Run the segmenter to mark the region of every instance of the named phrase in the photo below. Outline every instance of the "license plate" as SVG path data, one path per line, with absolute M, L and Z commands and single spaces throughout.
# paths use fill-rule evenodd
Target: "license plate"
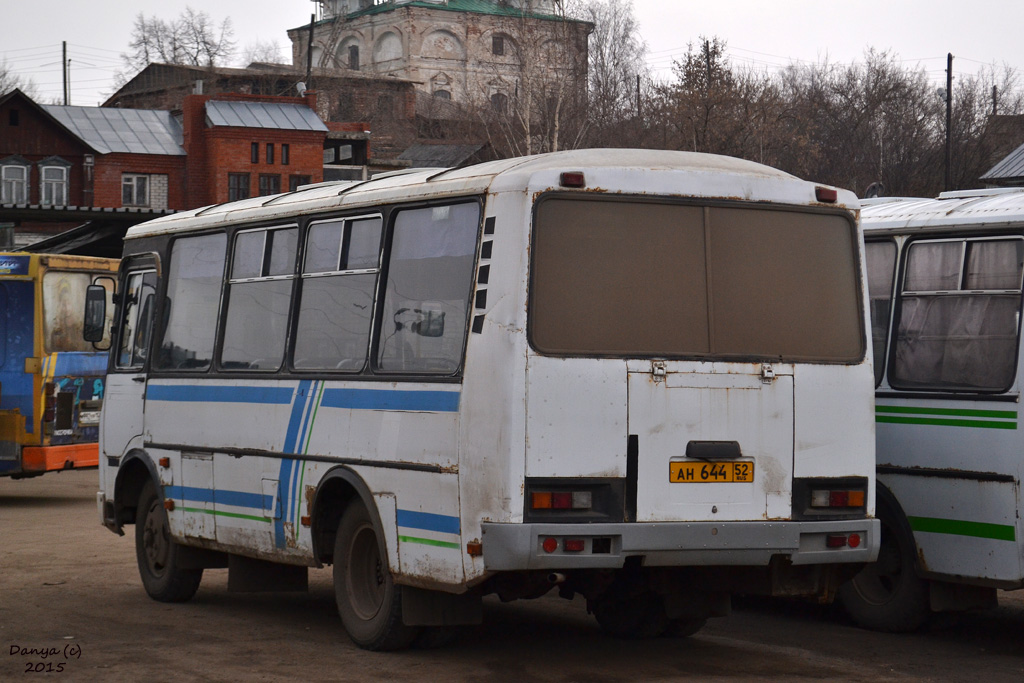
M 754 463 L 747 461 L 701 462 L 670 462 L 670 483 L 749 483 L 754 481 Z

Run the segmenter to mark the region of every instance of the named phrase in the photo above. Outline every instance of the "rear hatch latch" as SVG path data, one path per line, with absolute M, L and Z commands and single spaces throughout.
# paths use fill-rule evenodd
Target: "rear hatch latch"
M 772 365 L 768 363 L 761 364 L 761 380 L 763 384 L 772 384 L 776 377 L 774 369 Z

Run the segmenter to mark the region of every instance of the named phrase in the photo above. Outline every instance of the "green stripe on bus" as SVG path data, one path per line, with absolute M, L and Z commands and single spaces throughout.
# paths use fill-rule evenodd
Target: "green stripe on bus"
M 445 548 L 455 549 L 459 549 L 460 545 L 456 543 L 440 541 L 415 537 L 405 536 L 400 535 L 398 540 L 405 542 L 414 543 Z
M 210 515 L 249 520 L 267 523 L 273 523 L 272 519 L 266 517 L 227 512 L 223 511 L 211 510 L 198 508 L 182 507 L 180 509 L 186 512 L 197 513 L 210 514 Z
M 927 415 L 971 417 L 1017 419 L 1018 415 L 1017 411 L 1003 411 L 981 410 L 936 408 L 928 408 L 905 406 L 876 405 L 876 412 Z
M 1014 526 L 923 517 L 908 517 L 911 528 L 916 531 L 956 535 L 1007 541 L 1016 541 L 1016 536 Z
M 885 415 L 876 415 L 876 422 L 881 423 L 908 424 L 930 425 L 994 429 L 1017 430 L 1017 421 L 987 421 L 960 419 L 922 418 Z

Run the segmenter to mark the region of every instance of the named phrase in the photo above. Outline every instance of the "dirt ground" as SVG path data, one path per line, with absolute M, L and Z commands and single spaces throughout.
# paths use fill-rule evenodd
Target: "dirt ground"
M 58 473 L 20 482 L 0 478 L 0 681 L 42 678 L 89 681 L 289 681 L 530 681 L 612 683 L 620 681 L 818 679 L 861 681 L 1024 681 L 1024 592 L 1000 594 L 1000 608 L 933 625 L 927 632 L 909 635 L 885 635 L 858 630 L 836 608 L 769 600 L 737 599 L 733 616 L 714 620 L 694 638 L 623 642 L 603 635 L 579 598 L 570 602 L 553 597 L 508 604 L 487 600 L 484 625 L 466 632 L 461 641 L 445 649 L 384 654 L 367 653 L 353 646 L 340 625 L 333 602 L 330 569 L 311 571 L 309 594 L 233 594 L 226 591 L 226 570 L 208 570 L 196 598 L 182 605 L 159 604 L 146 597 L 138 578 L 131 533 L 120 539 L 99 525 L 95 502 L 96 471 Z

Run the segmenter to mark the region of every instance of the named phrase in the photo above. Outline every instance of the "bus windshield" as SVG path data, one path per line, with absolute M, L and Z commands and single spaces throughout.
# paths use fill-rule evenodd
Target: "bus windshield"
M 857 362 L 863 358 L 855 228 L 846 217 L 820 213 L 631 201 L 552 198 L 539 204 L 535 223 L 533 275 L 530 306 L 532 343 L 540 352 L 567 355 L 698 357 L 747 357 L 786 361 Z

